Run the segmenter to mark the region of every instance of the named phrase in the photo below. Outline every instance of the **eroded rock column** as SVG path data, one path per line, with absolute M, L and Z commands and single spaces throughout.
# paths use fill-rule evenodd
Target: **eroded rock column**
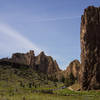
M 81 84 L 83 90 L 96 89 L 100 89 L 100 7 L 96 8 L 98 7 L 89 6 L 89 7 L 85 9 L 83 16 L 82 14 L 81 23 L 81 32 L 80 36 L 81 44 L 81 76 L 80 80 Z

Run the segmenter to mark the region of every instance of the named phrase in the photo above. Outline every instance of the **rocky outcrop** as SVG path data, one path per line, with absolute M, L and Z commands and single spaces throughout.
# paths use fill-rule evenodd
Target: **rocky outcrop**
M 33 50 L 30 50 L 29 52 L 25 54 L 23 53 L 16 53 L 12 55 L 11 61 L 14 62 L 21 64 L 28 65 L 32 67 L 36 66 L 35 65 L 35 55 Z
M 73 74 L 74 78 L 78 80 L 78 79 L 80 72 L 80 62 L 77 60 L 73 60 L 75 61 L 72 61 L 66 69 L 65 72 L 65 77 L 67 77 L 71 74 Z
M 31 50 L 27 53 L 17 53 L 13 54 L 11 58 L 7 59 L 9 58 L 5 58 L 0 60 L 0 64 L 7 65 L 5 64 L 10 65 L 13 67 L 17 67 L 18 68 L 22 66 L 27 67 L 29 67 L 30 69 L 30 67 L 39 72 L 41 72 L 47 74 L 53 74 L 60 71 L 59 67 L 56 61 L 54 60 L 53 59 L 51 56 L 47 56 L 43 53 L 45 52 L 41 52 L 38 56 L 35 56 L 34 51 Z
M 81 76 L 80 80 L 81 84 L 83 90 L 96 89 L 100 89 L 100 7 L 96 7 L 90 6 L 89 7 L 85 9 L 83 16 L 82 14 L 81 23 L 81 33 L 80 37 L 81 41 Z
M 36 69 L 42 72 L 49 73 L 47 74 L 52 74 L 56 72 L 60 71 L 60 70 L 56 61 L 55 62 L 51 56 L 47 56 L 43 53 L 45 52 L 41 52 L 36 58 L 36 63 L 35 61 L 36 67 Z

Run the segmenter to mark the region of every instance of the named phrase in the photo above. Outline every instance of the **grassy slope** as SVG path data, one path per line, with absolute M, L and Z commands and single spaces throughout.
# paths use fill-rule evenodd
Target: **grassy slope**
M 84 91 L 78 91 L 76 90 L 80 89 L 80 85 L 77 83 L 76 83 L 71 86 L 67 88 L 60 90 L 54 91 L 55 94 L 63 95 L 64 96 L 68 96 L 66 95 L 70 96 L 68 95 L 73 96 L 100 96 L 100 90 L 96 90 Z
M 57 82 L 55 82 L 51 81 L 47 79 L 47 75 L 46 75 L 42 73 L 38 73 L 36 72 L 30 68 L 21 67 L 19 68 L 13 68 L 10 66 L 4 66 L 0 65 L 0 95 L 8 95 L 6 94 L 12 95 L 19 94 L 34 92 L 34 90 L 39 90 L 37 91 L 46 90 L 53 89 L 58 87 L 64 84 Z
M 54 91 L 55 94 L 66 96 L 100 96 L 100 91 L 94 91 L 96 90 L 92 91 L 94 90 L 90 91 L 72 91 L 66 88 L 66 89 Z
M 12 68 L 9 66 L 1 66 L 0 64 L 0 99 L 5 98 L 5 97 L 10 99 L 7 100 L 20 100 L 19 98 L 27 98 L 31 97 L 29 98 L 34 98 L 34 95 L 38 96 L 35 98 L 39 98 L 38 95 L 34 94 L 33 94 L 35 89 L 36 90 L 37 90 L 41 92 L 41 91 L 48 90 L 52 89 L 57 88 L 63 85 L 62 83 L 50 81 L 51 80 L 47 80 L 46 75 L 42 74 L 43 73 L 38 73 L 34 71 L 30 68 L 24 68 L 24 67 L 19 69 L 17 68 Z M 72 91 L 66 88 L 67 89 L 61 89 L 63 90 L 56 89 L 58 90 L 53 91 L 54 94 L 64 96 L 83 96 L 81 95 L 86 96 L 100 96 L 100 91 Z M 72 88 L 79 86 L 77 85 L 73 85 Z M 30 85 L 31 83 L 31 87 Z M 26 100 L 28 99 L 24 99 Z
M 100 100 L 100 97 L 96 98 L 97 97 L 89 97 L 75 96 L 76 97 L 72 96 L 62 96 L 47 94 L 41 94 L 40 93 L 38 94 L 39 93 L 35 94 L 30 93 L 32 94 L 27 94 L 23 95 L 25 94 L 21 95 L 7 96 L 6 98 L 4 97 L 0 97 L 0 100 L 96 100 Z M 2 99 L 2 98 L 3 98 L 4 99 Z

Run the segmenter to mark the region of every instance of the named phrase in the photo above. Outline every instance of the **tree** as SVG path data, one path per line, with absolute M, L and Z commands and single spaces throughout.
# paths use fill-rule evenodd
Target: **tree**
M 32 88 L 32 83 L 29 83 L 29 88 Z
M 75 83 L 75 78 L 71 72 L 69 76 L 69 78 L 68 76 L 65 80 L 65 84 L 67 87 Z
M 69 77 L 71 84 L 71 85 L 75 83 L 75 78 L 71 72 L 69 76 Z
M 23 82 L 21 80 L 20 82 L 20 86 L 24 88 L 25 86 Z
M 65 86 L 68 86 L 66 87 L 70 86 L 70 80 L 71 79 L 67 78 L 65 80 Z
M 65 82 L 65 78 L 63 74 L 60 80 L 60 81 L 64 83 Z

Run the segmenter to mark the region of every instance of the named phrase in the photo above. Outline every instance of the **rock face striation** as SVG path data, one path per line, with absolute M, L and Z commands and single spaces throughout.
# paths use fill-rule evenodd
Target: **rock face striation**
M 34 51 L 30 50 L 29 52 L 25 54 L 23 53 L 17 53 L 13 54 L 11 59 L 9 59 L 13 62 L 15 62 L 21 64 L 28 65 L 32 67 L 36 66 L 35 65 L 35 56 Z
M 45 52 L 41 52 L 37 57 L 36 55 L 36 61 L 35 62 L 36 66 L 36 70 L 38 70 L 42 72 L 48 73 L 49 74 L 53 74 L 59 71 L 60 71 L 59 67 L 56 61 L 54 60 L 53 59 L 51 56 L 47 56 L 43 53 Z
M 67 77 L 71 74 L 73 74 L 74 78 L 78 80 L 80 71 L 80 62 L 77 60 L 75 60 L 71 62 L 65 71 L 65 77 Z
M 19 67 L 23 66 L 30 67 L 37 71 L 47 74 L 52 74 L 60 71 L 59 67 L 56 61 L 54 60 L 53 59 L 51 56 L 47 56 L 43 53 L 45 52 L 41 52 L 38 56 L 35 56 L 34 51 L 31 50 L 27 53 L 17 53 L 13 54 L 11 58 L 7 59 L 9 58 L 5 58 L 0 60 L 0 64 L 4 64 L 4 65 L 8 64 L 14 67 Z
M 90 6 L 89 7 L 85 9 L 84 13 L 81 18 L 81 30 L 80 34 L 81 46 L 81 76 L 80 80 L 81 84 L 83 90 L 98 89 L 100 89 L 100 7 L 96 7 Z

